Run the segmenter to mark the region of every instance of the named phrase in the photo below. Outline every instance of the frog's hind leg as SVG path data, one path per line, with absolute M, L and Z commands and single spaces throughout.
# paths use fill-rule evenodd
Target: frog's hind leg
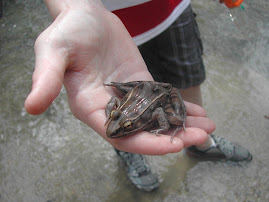
M 187 114 L 185 105 L 183 100 L 177 88 L 172 88 L 171 92 L 170 93 L 170 98 L 167 102 L 167 103 L 165 107 L 165 112 L 166 112 L 169 123 L 174 125 L 181 126 L 183 127 L 184 131 L 186 130 L 185 125 L 186 118 Z
M 181 115 L 176 113 L 169 102 L 166 105 L 164 111 L 165 109 L 166 116 L 169 123 L 173 125 L 178 126 L 179 129 L 176 130 L 178 130 L 182 128 L 183 128 L 184 131 L 186 131 L 185 124 L 185 119 L 187 119 L 181 116 Z
M 131 82 L 124 83 L 116 82 L 112 82 L 109 84 L 103 84 L 106 86 L 112 86 L 116 88 L 123 93 L 127 94 L 130 91 L 136 86 L 140 84 L 141 83 L 143 82 L 141 81 L 133 81 Z

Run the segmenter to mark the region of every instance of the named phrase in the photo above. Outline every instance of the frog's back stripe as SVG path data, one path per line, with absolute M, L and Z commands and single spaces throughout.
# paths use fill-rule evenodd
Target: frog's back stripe
M 151 107 L 151 104 L 147 104 L 147 106 L 135 116 L 134 117 L 130 117 L 129 121 L 130 120 L 134 120 L 138 118 L 140 116 L 150 107 Z M 155 103 L 158 99 L 160 99 L 168 93 L 161 93 L 161 94 L 151 101 L 151 103 Z M 146 100 L 145 98 L 144 100 Z
M 139 100 L 137 100 L 139 103 L 139 105 L 143 104 L 144 105 L 144 109 L 138 112 L 137 115 L 133 116 L 134 117 L 129 117 L 128 121 L 129 120 L 134 120 L 136 119 L 140 116 L 150 107 L 151 107 L 151 104 L 156 102 L 156 101 L 160 99 L 164 96 L 169 94 L 170 92 L 171 91 L 161 93 L 157 96 L 155 97 L 157 98 L 152 99 L 150 103 L 144 103 L 148 100 L 143 98 L 145 97 L 141 97 L 140 92 L 141 94 L 141 90 L 137 91 L 135 90 L 138 89 L 140 85 L 147 85 L 147 88 L 148 86 L 151 92 L 153 96 L 154 95 L 151 83 L 154 83 L 152 82 L 146 82 L 138 85 L 132 90 L 128 96 L 128 97 L 125 102 L 121 105 L 120 110 L 123 111 L 122 109 L 126 108 L 124 107 L 128 108 L 128 111 L 132 110 L 129 108 L 137 106 L 137 103 L 128 107 L 124 106 L 127 105 L 130 100 L 135 96 L 137 98 L 139 98 Z M 137 93 L 137 96 L 133 94 L 136 93 Z

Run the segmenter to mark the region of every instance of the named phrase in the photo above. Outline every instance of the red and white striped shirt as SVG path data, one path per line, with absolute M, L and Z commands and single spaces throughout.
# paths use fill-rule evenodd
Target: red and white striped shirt
M 170 26 L 178 17 L 190 4 L 190 0 L 102 0 L 106 8 L 111 11 L 120 18 L 134 40 L 137 45 L 140 45 L 153 38 L 162 32 Z

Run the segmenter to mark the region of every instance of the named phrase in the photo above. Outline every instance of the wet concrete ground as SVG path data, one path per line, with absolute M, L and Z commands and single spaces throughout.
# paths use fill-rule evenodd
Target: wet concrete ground
M 263 116 L 269 115 L 269 6 L 267 1 L 259 0 L 255 1 L 245 0 L 245 9 L 243 13 L 232 11 L 235 16 L 239 13 L 234 24 L 229 15 L 229 11 L 215 1 L 192 1 L 194 10 L 196 14 L 205 48 L 204 59 L 207 70 L 207 81 L 202 85 L 204 105 L 210 118 L 216 122 L 217 126 L 216 134 L 243 145 L 251 151 L 254 157 L 251 163 L 241 163 L 200 161 L 188 157 L 183 153 L 155 157 L 146 156 L 153 170 L 159 175 L 162 182 L 161 187 L 153 193 L 145 193 L 135 189 L 126 177 L 123 165 L 117 158 L 111 146 L 84 124 L 74 118 L 69 109 L 64 88 L 48 111 L 39 116 L 31 116 L 27 114 L 23 106 L 26 97 L 30 90 L 34 59 L 33 45 L 37 35 L 50 24 L 51 20 L 43 3 L 36 0 L 17 1 L 13 0 L 7 1 L 3 0 L 3 16 L 0 20 L 0 86 L 0 201 L 25 201 L 29 202 L 45 201 L 156 201 L 269 201 L 269 120 Z

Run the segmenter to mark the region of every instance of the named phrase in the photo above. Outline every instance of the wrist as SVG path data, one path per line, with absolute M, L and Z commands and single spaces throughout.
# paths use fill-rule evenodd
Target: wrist
M 88 8 L 99 7 L 103 7 L 101 0 L 44 0 L 52 17 L 54 19 L 63 11 L 66 9 L 70 9 L 83 8 L 83 9 Z

